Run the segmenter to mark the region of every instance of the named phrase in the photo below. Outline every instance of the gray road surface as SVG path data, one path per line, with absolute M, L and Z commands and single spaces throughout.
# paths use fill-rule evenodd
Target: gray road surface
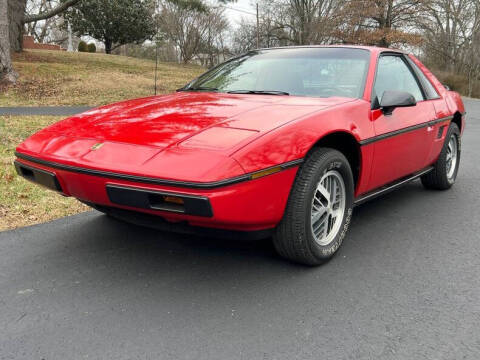
M 165 234 L 112 220 L 96 212 L 90 212 L 41 225 L 0 233 L 0 359 L 246 359 L 480 359 L 480 101 L 466 100 L 469 120 L 463 143 L 463 157 L 457 185 L 448 192 L 425 191 L 418 181 L 384 197 L 356 208 L 350 233 L 339 254 L 329 263 L 316 269 L 297 266 L 277 258 L 268 242 L 235 242 Z
M 65 116 L 69 116 L 84 112 L 92 108 L 92 106 L 41 106 L 39 107 L 0 107 L 0 115 L 38 115 Z

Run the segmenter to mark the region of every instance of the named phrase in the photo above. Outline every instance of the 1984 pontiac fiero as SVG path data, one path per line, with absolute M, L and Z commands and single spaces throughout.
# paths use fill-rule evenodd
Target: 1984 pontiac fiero
M 21 176 L 83 202 L 105 213 L 124 220 L 168 230 L 220 235 L 226 231 L 236 235 L 273 236 L 275 247 L 282 256 L 304 264 L 317 265 L 330 258 L 340 246 L 346 234 L 354 206 L 417 178 L 428 188 L 441 190 L 450 188 L 457 177 L 465 118 L 464 106 L 458 94 L 447 89 L 413 56 L 399 51 L 371 47 L 327 46 L 323 47 L 298 47 L 256 50 L 228 61 L 214 68 L 171 95 L 132 100 L 98 108 L 59 122 L 31 136 L 17 148 L 15 166 Z

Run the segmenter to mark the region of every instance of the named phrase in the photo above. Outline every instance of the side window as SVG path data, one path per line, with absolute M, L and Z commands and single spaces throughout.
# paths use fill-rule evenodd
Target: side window
M 377 72 L 374 89 L 374 95 L 380 100 L 384 92 L 390 90 L 407 92 L 413 95 L 417 101 L 422 101 L 424 98 L 421 90 L 414 76 L 406 64 L 400 56 L 388 55 L 380 56 L 377 66 Z
M 412 60 L 408 59 L 409 63 L 410 63 L 422 84 L 425 91 L 428 99 L 436 99 L 440 97 L 439 95 L 431 83 L 426 76 L 421 70 Z

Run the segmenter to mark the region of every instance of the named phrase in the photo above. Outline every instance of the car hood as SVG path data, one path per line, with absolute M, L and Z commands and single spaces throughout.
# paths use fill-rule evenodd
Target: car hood
M 98 108 L 67 119 L 48 127 L 46 131 L 53 132 L 69 137 L 96 139 L 100 141 L 110 141 L 164 148 L 179 142 L 188 137 L 212 126 L 230 126 L 246 128 L 257 131 L 264 131 L 278 126 L 282 123 L 307 113 L 351 100 L 342 98 L 317 99 L 293 97 L 253 95 L 242 95 L 207 93 L 178 93 L 173 95 L 132 100 Z M 276 114 L 275 109 L 280 110 L 281 114 Z M 264 116 L 271 112 L 271 117 Z
M 152 173 L 158 174 L 158 168 L 169 169 L 162 176 L 172 175 L 179 178 L 202 176 L 190 170 L 183 174 L 173 174 L 179 160 L 204 164 L 205 169 L 215 166 L 233 168 L 232 172 L 224 169 L 224 174 L 236 174 L 238 170 L 236 164 L 219 165 L 237 149 L 279 126 L 312 113 L 354 100 L 346 98 L 312 98 L 302 97 L 186 92 L 181 92 L 176 94 L 126 101 L 94 109 L 51 125 L 28 139 L 18 147 L 17 151 L 35 156 L 40 155 L 44 158 L 54 161 L 59 160 L 72 164 L 119 171 L 147 173 L 145 164 L 149 162 Z

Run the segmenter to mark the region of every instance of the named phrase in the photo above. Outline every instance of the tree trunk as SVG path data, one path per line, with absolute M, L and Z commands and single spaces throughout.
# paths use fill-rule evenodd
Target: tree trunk
M 105 40 L 104 38 L 105 50 L 106 54 L 111 54 L 112 48 L 112 40 L 108 38 L 106 38 Z
M 13 69 L 11 62 L 9 37 L 8 4 L 7 0 L 0 0 L 0 82 L 4 82 L 12 84 L 15 83 L 18 76 Z
M 23 41 L 24 21 L 26 4 L 26 0 L 8 0 L 8 7 L 9 27 L 10 47 L 15 51 L 22 51 L 23 47 Z

